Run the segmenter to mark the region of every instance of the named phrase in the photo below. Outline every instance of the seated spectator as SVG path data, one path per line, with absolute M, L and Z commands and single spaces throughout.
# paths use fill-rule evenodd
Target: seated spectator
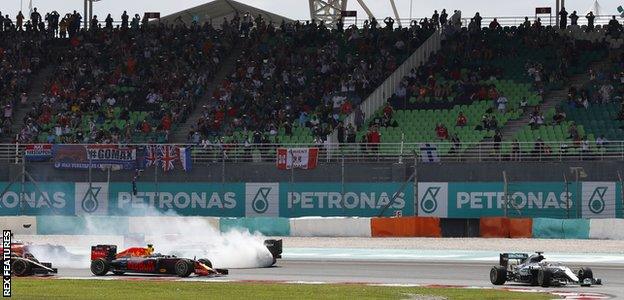
M 442 140 L 447 140 L 449 137 L 449 133 L 447 128 L 441 123 L 439 123 L 436 127 L 435 129 L 437 137 Z
M 459 112 L 456 122 L 456 126 L 461 127 L 463 127 L 467 125 L 467 119 L 463 112 Z
M 528 107 L 528 101 L 526 96 L 524 96 L 521 100 L 519 106 L 520 109 L 522 113 L 525 113 Z
M 564 121 L 566 120 L 566 113 L 560 109 L 558 108 L 556 112 L 553 116 L 553 120 L 554 124 L 560 124 Z

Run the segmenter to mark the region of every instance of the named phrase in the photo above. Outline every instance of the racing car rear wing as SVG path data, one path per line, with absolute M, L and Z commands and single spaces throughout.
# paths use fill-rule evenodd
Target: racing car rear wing
M 499 256 L 499 262 L 500 266 L 507 267 L 510 259 L 517 259 L 523 261 L 525 260 L 530 256 L 526 253 L 501 253 Z

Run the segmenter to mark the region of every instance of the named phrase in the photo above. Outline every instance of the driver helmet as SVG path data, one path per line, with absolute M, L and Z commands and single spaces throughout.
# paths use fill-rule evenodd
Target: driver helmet
M 154 253 L 154 249 L 153 244 L 147 244 L 147 248 L 146 249 L 148 253 L 148 255 L 152 255 Z

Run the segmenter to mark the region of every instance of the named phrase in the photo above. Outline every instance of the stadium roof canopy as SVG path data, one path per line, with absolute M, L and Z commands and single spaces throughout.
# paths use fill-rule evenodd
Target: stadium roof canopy
M 160 19 L 163 22 L 183 22 L 186 24 L 190 24 L 194 21 L 196 21 L 200 24 L 210 21 L 216 26 L 221 24 L 224 18 L 230 19 L 237 13 L 241 16 L 246 13 L 249 13 L 253 16 L 261 15 L 267 22 L 272 20 L 275 24 L 279 25 L 283 20 L 287 22 L 292 22 L 293 20 L 267 11 L 232 0 L 216 0 L 207 3 L 165 16 Z

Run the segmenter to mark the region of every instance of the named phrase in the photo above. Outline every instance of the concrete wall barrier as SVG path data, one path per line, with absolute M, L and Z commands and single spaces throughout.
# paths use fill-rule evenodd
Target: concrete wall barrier
M 534 218 L 532 229 L 534 238 L 547 238 L 570 239 L 589 239 L 589 220 L 585 219 L 560 219 L 538 218 Z
M 302 218 L 296 218 L 290 219 L 290 235 L 300 237 L 371 237 L 371 231 L 370 218 L 358 218 L 336 217 L 306 217 Z
M 589 239 L 613 239 L 624 240 L 624 219 L 591 219 L 589 227 Z
M 290 236 L 290 226 L 289 219 L 284 218 L 253 217 L 255 218 L 220 218 L 219 223 L 219 228 L 221 232 L 227 232 L 233 230 L 247 229 L 250 233 L 258 232 L 264 235 L 271 236 Z
M 137 217 L 129 217 L 128 224 L 130 234 L 174 234 L 187 232 L 189 227 L 194 228 L 192 229 L 206 227 L 207 231 L 211 228 L 217 231 L 219 230 L 219 218 L 213 217 L 200 217 L 160 216 L 141 216 Z
M 13 234 L 24 234 L 29 235 L 37 233 L 37 221 L 36 217 L 32 216 L 4 216 L 0 218 L 0 228 L 3 230 L 11 230 Z
M 123 235 L 128 233 L 128 217 L 101 216 L 90 216 L 86 217 L 78 216 L 37 216 L 37 234 L 44 235 Z

